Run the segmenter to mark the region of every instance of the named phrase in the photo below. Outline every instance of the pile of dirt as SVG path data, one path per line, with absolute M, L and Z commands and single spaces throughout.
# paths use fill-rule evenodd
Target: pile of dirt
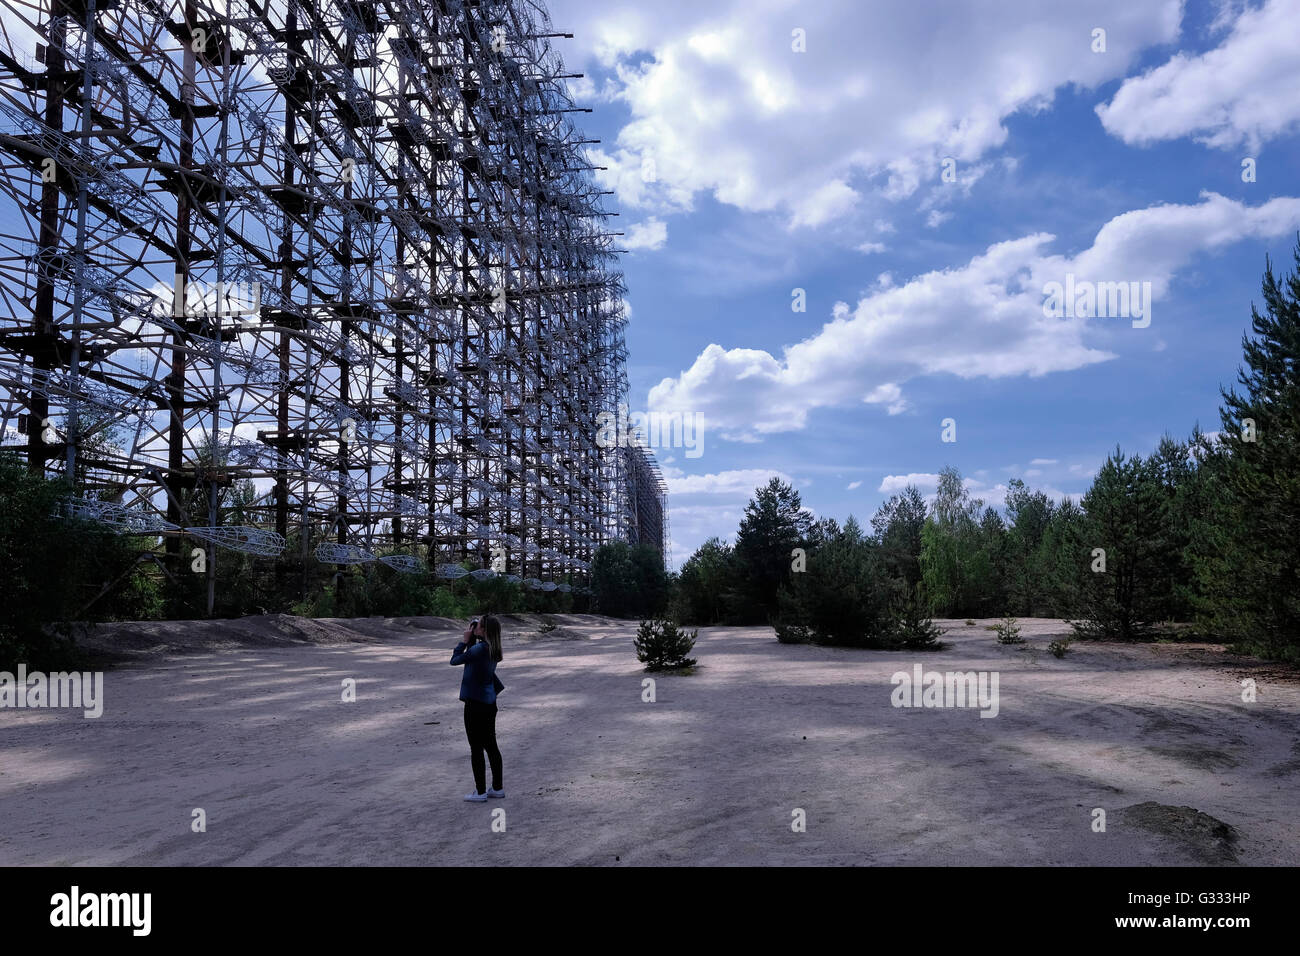
M 79 646 L 109 659 L 125 660 L 250 647 L 267 647 L 307 645 L 335 645 L 376 640 L 377 638 L 354 630 L 347 621 L 303 618 L 284 614 L 250 616 L 231 620 L 124 622 L 98 625 L 83 632 L 78 639 Z
M 1240 837 L 1235 828 L 1214 817 L 1188 806 L 1173 806 L 1150 801 L 1125 808 L 1119 813 L 1124 824 L 1167 838 L 1183 851 L 1200 862 L 1213 865 L 1233 864 L 1238 863 L 1236 845 Z

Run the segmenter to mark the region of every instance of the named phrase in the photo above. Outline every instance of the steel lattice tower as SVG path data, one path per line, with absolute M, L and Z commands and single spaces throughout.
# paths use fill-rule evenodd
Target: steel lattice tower
M 170 561 L 182 562 L 195 542 L 271 555 L 295 540 L 303 558 L 339 566 L 379 559 L 403 571 L 469 560 L 549 589 L 562 580 L 583 584 L 595 547 L 622 531 L 630 487 L 624 450 L 598 446 L 596 416 L 615 409 L 627 393 L 624 292 L 600 191 L 594 186 L 560 57 L 545 10 L 527 0 L 7 0 L 0 42 L 0 399 L 5 446 L 19 451 L 36 472 L 76 474 L 82 487 L 72 511 L 166 539 Z M 220 524 L 217 490 L 245 478 L 258 490 L 238 528 Z

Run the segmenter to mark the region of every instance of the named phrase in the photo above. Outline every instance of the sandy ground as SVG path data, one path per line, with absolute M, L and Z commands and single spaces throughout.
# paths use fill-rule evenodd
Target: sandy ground
M 985 626 L 943 621 L 951 648 L 931 655 L 780 645 L 766 628 L 701 629 L 694 673 L 657 675 L 655 703 L 642 702 L 643 672 L 631 649 L 635 624 L 585 616 L 554 616 L 559 628 L 541 636 L 536 619 L 508 618 L 498 734 L 505 761 L 506 800 L 466 804 L 471 778 L 458 689 L 461 670 L 447 664 L 460 625 L 440 618 L 310 622 L 274 616 L 229 622 L 113 626 L 94 638 L 133 658 L 106 672 L 105 715 L 96 721 L 73 711 L 0 709 L 0 864 L 399 865 L 520 864 L 1295 864 L 1300 861 L 1300 682 L 1285 669 L 1227 656 L 1214 645 L 1074 645 L 1064 660 L 1046 653 L 1047 642 L 1068 632 L 1060 621 L 1024 621 L 1025 648 L 999 646 Z M 890 676 L 917 663 L 929 670 L 998 672 L 1000 713 L 990 720 L 974 709 L 894 708 Z M 1258 702 L 1242 703 L 1240 681 L 1258 680 Z M 206 811 L 207 833 L 191 833 L 192 809 Z M 342 703 L 341 681 L 355 678 L 357 702 Z M 1093 832 L 1094 807 L 1106 810 L 1106 833 Z M 806 833 L 791 830 L 796 808 L 806 813 Z M 506 832 L 492 832 L 493 811 L 503 809 Z

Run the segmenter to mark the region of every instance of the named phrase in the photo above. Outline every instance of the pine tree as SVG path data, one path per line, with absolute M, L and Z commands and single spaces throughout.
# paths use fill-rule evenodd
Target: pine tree
M 1046 493 L 1029 491 L 1020 478 L 1009 480 L 1005 501 L 1009 527 L 1007 533 L 1005 567 L 1007 610 L 1020 615 L 1031 615 L 1046 607 L 1046 584 L 1041 568 L 1037 567 L 1036 557 L 1055 515 L 1055 507 Z
M 720 624 L 727 620 L 736 601 L 735 560 L 732 548 L 720 539 L 716 537 L 708 539 L 683 565 L 678 580 L 678 607 L 683 623 L 706 625 Z
M 1135 456 L 1128 458 L 1117 448 L 1102 466 L 1082 502 L 1083 515 L 1077 540 L 1084 546 L 1076 550 L 1078 591 L 1076 631 L 1087 637 L 1132 640 L 1149 637 L 1164 608 L 1161 599 L 1165 575 L 1162 562 L 1167 546 L 1163 530 L 1164 502 L 1157 469 L 1150 460 Z
M 742 590 L 747 598 L 746 611 L 747 623 L 767 623 L 777 610 L 777 596 L 781 587 L 789 582 L 794 548 L 806 548 L 813 518 L 802 506 L 799 494 L 793 487 L 777 478 L 772 478 L 767 486 L 759 489 L 747 506 L 739 528 L 734 552 Z
M 1262 282 L 1263 314 L 1252 304 L 1251 335 L 1242 335 L 1244 366 L 1238 369 L 1238 389 L 1222 389 L 1220 440 L 1201 466 L 1205 473 L 1204 510 L 1200 520 L 1194 561 L 1200 592 L 1201 623 L 1221 638 L 1278 658 L 1300 659 L 1300 362 L 1300 238 L 1294 252 L 1295 271 L 1279 283 L 1268 260 Z
M 896 599 L 891 614 L 888 640 L 889 646 L 904 650 L 941 650 L 943 646 L 939 640 L 943 632 L 925 613 L 923 600 L 919 586 L 906 587 Z
M 644 663 L 647 671 L 654 671 L 692 667 L 697 661 L 688 657 L 698 636 L 698 631 L 687 632 L 673 622 L 664 620 L 642 620 L 634 640 L 634 648 L 638 661 Z
M 922 545 L 921 536 L 928 510 L 920 491 L 913 485 L 908 485 L 902 493 L 893 496 L 883 504 L 870 522 L 890 574 L 902 579 L 913 589 L 919 584 L 921 577 L 919 561 Z
M 1052 617 L 1068 617 L 1074 615 L 1079 605 L 1080 585 L 1089 569 L 1089 551 L 1084 545 L 1081 527 L 1083 519 L 1082 510 L 1067 496 L 1055 509 L 1030 562 L 1031 576 L 1037 583 L 1042 608 Z
M 1008 548 L 1006 525 L 999 513 L 991 507 L 987 507 L 981 520 L 978 542 L 979 558 L 974 567 L 976 575 L 970 586 L 977 602 L 971 610 L 982 616 L 1006 610 L 1007 600 Z

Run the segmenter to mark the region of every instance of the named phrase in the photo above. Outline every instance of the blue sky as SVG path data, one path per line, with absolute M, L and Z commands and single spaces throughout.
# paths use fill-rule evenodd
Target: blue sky
M 1071 4 L 1006 0 L 997 4 L 820 2 L 556 2 L 549 5 L 568 65 L 588 75 L 573 85 L 586 130 L 604 141 L 592 151 L 626 232 L 631 408 L 704 415 L 703 455 L 656 448 L 668 481 L 674 565 L 712 534 L 730 539 L 753 489 L 775 473 L 792 481 L 817 515 L 866 518 L 910 477 L 927 493 L 944 465 L 958 466 L 976 495 L 997 506 L 1013 476 L 1058 496 L 1084 492 L 1096 467 L 1115 446 L 1145 454 L 1163 434 L 1218 429 L 1218 387 L 1233 381 L 1266 254 L 1286 268 L 1300 224 L 1300 0 L 1257 2 L 1110 0 Z M 1043 314 L 1046 282 L 1151 282 L 1149 325 L 1121 316 L 1052 319 Z M 956 442 L 940 440 L 945 417 L 956 421 Z M 791 310 L 795 289 L 805 290 L 806 311 Z M 1246 158 L 1255 163 L 1255 182 L 1242 181 Z

